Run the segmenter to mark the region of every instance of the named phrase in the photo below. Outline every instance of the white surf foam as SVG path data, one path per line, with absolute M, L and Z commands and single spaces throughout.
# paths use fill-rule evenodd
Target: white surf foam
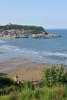
M 15 46 L 5 45 L 1 45 L 0 48 L 10 50 L 19 51 L 20 49 L 19 48 Z
M 29 57 L 41 57 L 39 58 L 43 57 L 47 57 L 46 56 L 48 57 L 50 56 L 59 57 L 67 57 L 67 52 L 52 52 L 46 51 L 48 52 L 44 51 L 40 51 L 42 52 L 38 51 L 31 50 L 24 48 L 19 48 L 15 46 L 7 45 L 1 45 L 0 48 L 6 50 L 8 50 L 8 52 L 12 51 L 17 53 L 18 54 L 23 56 L 23 55 L 27 57 L 28 56 Z M 34 58 L 32 58 L 32 59 L 33 59 Z
M 67 57 L 67 53 L 65 52 L 41 52 L 41 55 L 44 56 L 56 56 L 63 57 Z
M 0 39 L 0 43 L 5 43 L 5 41 L 1 40 Z

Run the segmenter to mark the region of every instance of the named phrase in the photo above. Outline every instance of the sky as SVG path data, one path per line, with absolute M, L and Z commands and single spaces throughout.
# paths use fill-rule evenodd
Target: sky
M 9 24 L 11 22 L 13 24 L 29 25 L 33 25 L 42 26 L 46 29 L 51 28 L 67 28 L 67 0 L 0 0 L 0 25 Z

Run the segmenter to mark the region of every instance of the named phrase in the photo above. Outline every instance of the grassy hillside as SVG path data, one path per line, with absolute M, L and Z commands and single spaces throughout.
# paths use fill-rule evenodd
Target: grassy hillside
M 35 85 L 31 83 L 33 82 L 27 81 L 29 82 L 20 83 L 22 82 L 18 83 L 8 78 L 1 77 L 0 80 L 0 100 L 67 100 L 67 70 L 65 70 L 63 66 L 59 67 L 55 66 L 51 68 L 46 68 L 48 69 L 44 70 L 43 75 L 43 79 L 39 81 L 38 80 L 38 85 L 34 86 Z M 5 83 L 6 81 L 6 85 Z
M 22 29 L 26 31 L 31 32 L 33 34 L 34 33 L 35 34 L 39 33 L 43 33 L 43 32 L 47 34 L 47 33 L 43 27 L 38 26 L 34 26 L 22 25 L 9 24 L 9 25 L 0 26 L 0 29 L 9 30 L 13 30 L 20 29 L 21 30 Z
M 67 87 L 65 87 L 61 85 L 59 86 L 54 87 L 48 88 L 50 87 L 36 88 L 33 92 L 32 90 L 27 88 L 28 89 L 25 89 L 18 93 L 19 92 L 12 94 L 14 93 L 8 94 L 10 95 L 0 96 L 0 100 L 67 100 Z

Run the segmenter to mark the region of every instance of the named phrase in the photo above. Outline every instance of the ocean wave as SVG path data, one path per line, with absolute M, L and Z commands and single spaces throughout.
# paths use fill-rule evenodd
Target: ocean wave
M 0 43 L 5 43 L 5 41 L 1 40 L 0 39 Z
M 30 56 L 35 57 L 40 57 L 38 58 L 45 57 L 52 57 L 50 56 L 59 57 L 67 57 L 67 52 L 59 52 L 45 51 L 41 51 L 31 50 L 24 48 L 20 48 L 15 46 L 7 45 L 2 45 L 1 44 L 0 49 L 8 50 L 8 52 L 12 51 L 17 53 L 17 54 L 26 56 L 27 58 L 27 56 L 30 57 Z
M 0 48 L 10 50 L 19 51 L 20 49 L 18 47 L 9 45 L 1 45 Z
M 56 56 L 63 57 L 67 57 L 67 53 L 65 52 L 41 52 L 41 55 L 44 56 Z

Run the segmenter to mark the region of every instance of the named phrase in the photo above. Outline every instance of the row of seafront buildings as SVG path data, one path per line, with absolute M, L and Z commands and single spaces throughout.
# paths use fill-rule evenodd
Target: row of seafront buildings
M 22 29 L 18 29 L 14 30 L 0 30 L 0 37 L 15 37 L 13 38 L 20 37 L 25 37 L 29 36 L 28 32 Z
M 11 30 L 4 30 L 0 29 L 0 38 L 4 38 L 2 37 L 7 38 L 5 37 L 10 38 L 30 38 L 28 37 L 35 38 L 45 38 L 43 39 L 50 38 L 54 38 L 59 37 L 59 35 L 53 34 L 45 34 L 45 32 L 44 32 L 37 34 L 32 34 L 30 30 L 26 31 L 28 30 L 19 29 Z
M 32 34 L 30 30 L 26 31 L 28 30 L 19 29 L 13 30 L 1 30 L 0 28 L 0 37 L 8 37 L 21 38 L 26 38 L 30 37 L 35 38 L 44 38 L 46 36 L 45 33 L 40 33 L 42 34 L 38 33 L 40 34 Z

